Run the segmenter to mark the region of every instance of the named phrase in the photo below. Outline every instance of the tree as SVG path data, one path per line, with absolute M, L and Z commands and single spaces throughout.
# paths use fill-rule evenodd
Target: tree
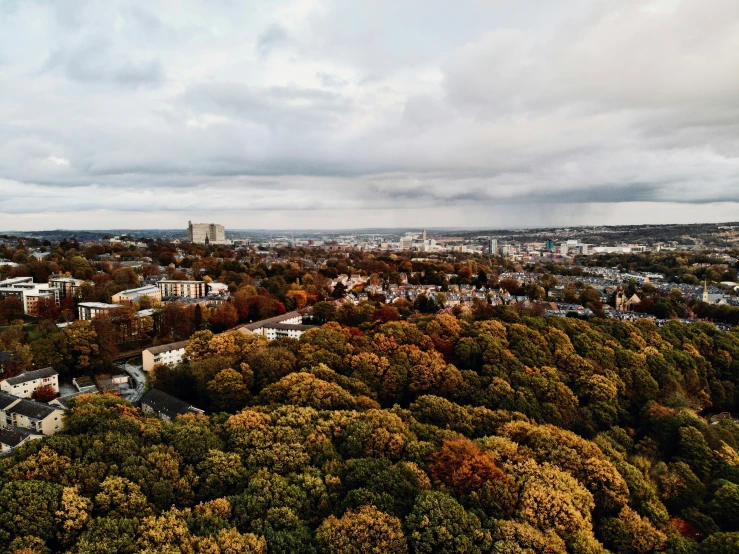
M 33 399 L 37 400 L 37 401 L 46 403 L 56 398 L 57 394 L 55 389 L 50 385 L 43 385 L 34 391 L 32 395 Z
M 498 468 L 492 456 L 472 441 L 463 437 L 445 440 L 440 449 L 432 456 L 429 465 L 429 471 L 434 479 L 459 494 L 466 494 L 479 489 L 488 481 L 505 481 L 506 477 L 502 470 Z
M 260 400 L 265 403 L 278 403 L 312 407 L 318 409 L 351 409 L 356 407 L 356 402 L 352 395 L 339 385 L 325 381 L 312 374 L 304 372 L 298 372 L 285 376 L 279 381 L 264 388 L 260 395 Z
M 340 282 L 335 285 L 332 293 L 332 297 L 335 299 L 340 299 L 347 295 L 346 294 L 347 288 L 343 283 Z
M 371 506 L 362 506 L 356 511 L 349 510 L 340 519 L 332 515 L 327 518 L 316 531 L 316 537 L 319 543 L 328 554 L 403 554 L 407 552 L 407 542 L 402 530 L 400 520 L 382 512 Z
M 240 490 L 246 479 L 246 472 L 239 454 L 223 452 L 213 448 L 208 454 L 205 460 L 199 464 L 198 471 L 200 478 L 200 497 L 207 499 L 213 499 L 232 494 Z
M 62 492 L 61 505 L 61 509 L 56 512 L 57 522 L 60 528 L 59 533 L 59 539 L 62 544 L 69 545 L 73 543 L 77 537 L 87 526 L 91 519 L 92 502 L 87 498 L 80 495 L 79 490 L 75 487 L 65 487 Z
M 213 330 L 217 333 L 225 331 L 234 327 L 239 323 L 239 316 L 233 305 L 227 303 L 221 306 L 210 316 L 209 323 Z
M 99 351 L 99 347 L 97 343 L 97 334 L 90 321 L 77 321 L 61 329 L 60 348 L 62 352 L 66 368 L 69 370 L 76 368 L 80 368 L 84 369 L 90 367 L 94 362 Z
M 0 491 L 0 505 L 4 507 L 0 514 L 0 543 L 7 545 L 12 538 L 22 536 L 36 536 L 47 542 L 55 537 L 58 528 L 56 514 L 60 507 L 63 487 L 59 485 L 42 481 L 29 480 L 9 482 L 5 484 Z
M 96 495 L 94 500 L 96 512 L 120 519 L 139 517 L 146 515 L 151 511 L 148 501 L 137 484 L 123 477 L 108 476 L 100 485 L 100 492 Z
M 336 308 L 332 302 L 321 301 L 323 302 L 318 302 L 312 306 L 311 314 L 319 320 L 319 322 L 324 323 L 334 320 L 336 313 Z
M 408 517 L 405 523 L 409 533 L 410 544 L 414 552 L 420 554 L 424 553 L 433 554 L 449 554 L 462 553 L 477 554 L 487 550 L 490 545 L 490 536 L 482 530 L 480 522 L 476 516 L 467 512 L 457 501 L 442 492 L 424 491 L 418 496 L 412 512 Z
M 235 412 L 246 406 L 251 394 L 242 374 L 230 367 L 219 372 L 207 385 L 207 389 L 211 404 L 214 410 L 218 411 Z

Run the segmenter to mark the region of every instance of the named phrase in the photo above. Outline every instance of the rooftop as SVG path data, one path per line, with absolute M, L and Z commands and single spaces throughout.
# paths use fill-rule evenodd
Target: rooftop
M 58 373 L 51 367 L 50 367 L 40 369 L 31 371 L 25 371 L 14 377 L 11 377 L 5 380 L 11 385 L 15 385 L 39 379 L 51 377 L 58 375 Z
M 263 325 L 262 327 L 267 327 L 272 329 L 283 330 L 300 330 L 305 331 L 319 326 L 315 325 L 296 324 L 282 323 L 276 323 L 274 324 Z
M 148 406 L 158 413 L 167 416 L 170 420 L 174 420 L 176 416 L 187 413 L 201 413 L 203 410 L 196 408 L 188 403 L 166 393 L 155 389 L 151 389 L 142 396 L 141 403 Z
M 122 306 L 118 304 L 110 304 L 99 302 L 83 302 L 78 304 L 79 307 L 93 308 L 102 309 L 116 309 Z
M 148 292 L 159 292 L 158 286 L 151 285 L 147 285 L 147 286 L 130 289 L 118 292 L 117 294 L 126 295 L 133 295 L 140 294 Z
M 23 442 L 27 437 L 38 435 L 30 430 L 13 426 L 5 428 L 0 428 L 0 443 L 4 444 L 12 448 L 14 448 Z
M 8 393 L 4 391 L 0 391 L 0 410 L 5 410 L 9 406 L 21 399 L 14 395 Z
M 162 353 L 185 348 L 189 341 L 189 340 L 183 341 L 161 345 L 148 348 L 147 351 L 154 355 Z
M 297 311 L 292 311 L 281 315 L 237 327 L 233 330 L 243 329 L 247 329 L 251 331 L 268 326 L 272 327 L 274 324 L 278 324 L 286 320 L 298 317 L 302 317 L 302 314 Z
M 42 420 L 49 416 L 59 409 L 44 403 L 37 402 L 32 400 L 22 399 L 10 409 L 12 412 L 23 415 L 31 419 L 38 420 Z

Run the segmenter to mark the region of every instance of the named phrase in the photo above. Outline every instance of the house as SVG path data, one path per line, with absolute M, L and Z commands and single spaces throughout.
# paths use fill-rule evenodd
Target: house
M 156 415 L 161 419 L 165 421 L 174 421 L 177 416 L 189 413 L 203 413 L 203 410 L 195 407 L 186 402 L 164 392 L 155 389 L 151 389 L 142 396 L 141 403 L 141 408 L 143 413 Z
M 91 320 L 100 315 L 122 307 L 118 304 L 110 304 L 98 302 L 83 302 L 78 304 L 78 318 L 81 320 Z
M 185 353 L 185 348 L 189 341 L 185 340 L 179 342 L 156 346 L 151 347 L 142 351 L 143 370 L 147 372 L 151 371 L 156 364 L 175 365 L 181 362 Z
M 22 398 L 0 391 L 0 427 L 14 426 L 34 431 L 46 435 L 51 435 L 63 428 L 63 418 L 64 410 L 60 407 Z
M 0 383 L 0 390 L 7 392 L 21 398 L 31 398 L 34 392 L 43 386 L 51 386 L 56 393 L 59 394 L 58 374 L 53 368 L 49 367 L 31 371 L 25 371 L 14 377 L 9 377 Z
M 12 427 L 0 428 L 0 454 L 5 454 L 10 452 L 17 447 L 28 441 L 42 438 L 43 436 L 28 429 L 11 426 Z
M 161 301 L 162 293 L 158 286 L 145 286 L 137 288 L 125 290 L 112 295 L 112 302 L 115 304 L 138 302 L 143 297 L 148 297 L 155 300 Z

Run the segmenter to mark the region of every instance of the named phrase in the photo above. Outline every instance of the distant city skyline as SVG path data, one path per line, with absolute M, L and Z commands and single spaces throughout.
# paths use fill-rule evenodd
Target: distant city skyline
M 561 225 L 709 222 L 733 220 L 739 212 L 739 23 L 735 0 L 696 2 L 673 0 L 562 0 L 553 2 L 488 0 L 380 2 L 299 0 L 236 2 L 189 0 L 174 10 L 165 1 L 79 1 L 4 2 L 0 4 L 0 76 L 9 85 L 0 90 L 0 230 L 39 230 L 61 228 L 180 228 L 188 221 L 218 221 L 228 228 L 473 227 L 523 227 Z
M 203 215 L 165 213 L 153 218 L 150 212 L 130 213 L 118 218 L 105 211 L 95 211 L 61 214 L 59 218 L 30 214 L 9 218 L 0 216 L 0 233 L 8 231 L 44 231 L 60 229 L 93 230 L 128 229 L 181 229 L 186 235 L 188 218 L 199 221 L 216 220 L 230 230 L 277 230 L 282 231 L 303 230 L 412 229 L 510 229 L 605 225 L 610 226 L 648 224 L 654 225 L 733 222 L 739 219 L 739 205 L 727 203 L 698 205 L 659 203 L 624 203 L 592 206 L 588 212 L 578 212 L 580 206 L 559 205 L 557 213 L 552 213 L 552 206 L 530 206 L 530 214 L 539 212 L 539 217 L 522 217 L 517 213 L 505 213 L 503 209 L 490 218 L 490 208 L 478 215 L 469 212 L 465 215 L 445 214 L 443 209 L 437 211 L 436 216 L 428 217 L 428 209 L 415 214 L 413 210 L 379 211 L 355 211 L 349 224 L 341 217 L 333 218 L 325 212 L 298 213 L 292 212 L 276 212 L 231 214 L 227 212 L 209 212 Z

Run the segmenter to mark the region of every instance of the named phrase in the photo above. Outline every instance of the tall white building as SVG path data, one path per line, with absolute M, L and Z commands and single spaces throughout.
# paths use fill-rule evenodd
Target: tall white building
M 201 244 L 226 244 L 225 226 L 212 223 L 193 223 L 189 220 L 188 225 L 188 237 L 190 242 Z

